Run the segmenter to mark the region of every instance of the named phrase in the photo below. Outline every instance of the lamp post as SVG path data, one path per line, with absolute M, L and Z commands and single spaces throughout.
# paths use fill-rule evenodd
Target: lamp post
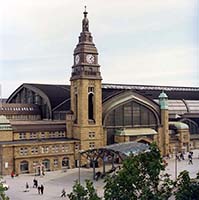
M 80 164 L 81 157 L 81 154 L 79 150 L 79 152 L 78 165 L 78 181 L 80 185 L 80 166 L 81 162 Z
M 175 180 L 177 180 L 177 166 L 178 168 L 177 163 L 177 146 L 174 147 L 175 155 L 175 166 L 174 170 L 175 174 Z
M 80 174 L 81 160 L 81 154 L 83 151 L 84 150 L 79 150 L 78 154 L 79 152 L 78 159 L 78 181 L 80 185 Z

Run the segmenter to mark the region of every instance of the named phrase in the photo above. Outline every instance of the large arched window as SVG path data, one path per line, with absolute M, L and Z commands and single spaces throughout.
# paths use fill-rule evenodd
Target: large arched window
M 106 119 L 105 124 L 106 127 L 149 127 L 156 128 L 157 126 L 157 120 L 153 111 L 146 107 L 145 106 L 133 101 L 130 102 L 125 104 L 124 104 L 116 108 L 109 113 Z
M 28 161 L 24 161 L 20 162 L 20 172 L 23 173 L 28 173 L 29 171 L 29 165 Z
M 133 101 L 128 102 L 117 107 L 108 113 L 108 114 L 105 118 L 104 124 L 107 130 L 107 143 L 110 144 L 114 143 L 114 136 L 117 128 L 151 128 L 156 130 L 158 125 L 158 121 L 157 117 L 153 111 L 147 107 L 137 102 L 132 100 Z

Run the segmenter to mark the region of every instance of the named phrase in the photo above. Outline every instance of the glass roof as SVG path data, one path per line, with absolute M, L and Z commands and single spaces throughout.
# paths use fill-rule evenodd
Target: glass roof
M 132 153 L 133 154 L 137 154 L 141 152 L 145 152 L 145 151 L 149 150 L 149 146 L 146 144 L 135 142 L 127 142 L 123 143 L 119 143 L 111 145 L 109 145 L 103 148 L 114 151 L 115 152 L 121 153 L 127 156 Z

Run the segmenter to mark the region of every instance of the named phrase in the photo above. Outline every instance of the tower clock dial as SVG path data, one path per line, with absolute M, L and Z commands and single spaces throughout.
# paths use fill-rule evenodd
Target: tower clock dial
M 90 54 L 87 54 L 86 59 L 87 63 L 91 64 L 94 63 L 95 59 L 94 55 Z
M 78 64 L 80 60 L 80 56 L 78 55 L 76 55 L 75 58 L 75 64 Z

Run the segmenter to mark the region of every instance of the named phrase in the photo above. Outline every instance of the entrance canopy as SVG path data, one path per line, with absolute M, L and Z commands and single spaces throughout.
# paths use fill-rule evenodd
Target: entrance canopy
M 149 146 L 146 144 L 141 143 L 137 142 L 127 142 L 123 143 L 119 143 L 103 147 L 96 149 L 91 149 L 84 151 L 80 151 L 80 155 L 86 157 L 87 160 L 91 162 L 90 163 L 93 168 L 93 179 L 97 181 L 100 175 L 101 177 L 101 172 L 95 173 L 95 167 L 99 166 L 98 165 L 98 160 L 101 159 L 103 166 L 103 172 L 102 174 L 105 175 L 105 163 L 112 163 L 112 168 L 106 173 L 111 173 L 115 171 L 116 169 L 116 167 L 114 165 L 115 161 L 117 163 L 121 162 L 119 160 L 123 161 L 125 158 L 131 154 L 137 154 L 148 151 L 149 150 Z M 80 160 L 81 160 L 81 156 L 80 156 Z M 97 178 L 96 176 L 97 174 Z
M 85 151 L 81 151 L 80 154 L 86 156 L 88 160 L 95 161 L 97 161 L 99 157 L 100 158 L 103 160 L 107 159 L 105 158 L 111 156 L 113 160 L 115 157 L 119 157 L 122 161 L 126 156 L 128 156 L 131 154 L 137 154 L 149 150 L 149 146 L 146 144 L 141 143 L 137 142 L 126 142 L 124 143 L 119 143 L 102 147 L 97 149 L 90 149 Z
M 124 155 L 127 156 L 130 154 L 136 154 L 147 151 L 149 148 L 149 146 L 145 144 L 137 142 L 128 142 L 124 143 L 119 143 L 111 145 L 105 147 L 105 149 L 113 151 L 118 154 L 119 154 L 119 153 Z

